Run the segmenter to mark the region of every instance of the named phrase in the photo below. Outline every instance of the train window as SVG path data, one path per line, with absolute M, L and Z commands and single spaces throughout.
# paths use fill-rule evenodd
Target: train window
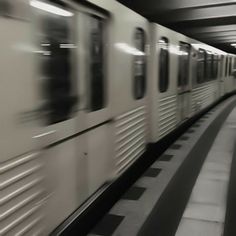
M 44 95 L 45 99 L 45 104 L 44 108 L 47 115 L 47 123 L 52 124 L 64 121 L 71 118 L 72 109 L 76 102 L 76 98 L 73 94 L 72 66 L 71 62 L 72 54 L 72 48 L 73 42 L 71 38 L 71 30 L 69 25 L 71 17 L 57 17 L 50 15 L 43 15 L 41 25 L 41 29 L 40 42 L 42 50 L 41 58 L 40 59 L 42 68 L 43 88 Z
M 217 78 L 218 70 L 218 63 L 219 59 L 218 61 L 218 55 L 214 54 L 216 55 L 212 55 L 212 79 L 216 79 Z
M 160 39 L 158 43 L 159 43 L 160 50 L 159 57 L 159 91 L 162 92 L 166 92 L 168 88 L 169 82 L 169 58 L 168 43 L 168 39 L 164 37 Z
M 178 77 L 178 87 L 185 86 L 188 84 L 189 73 L 190 59 L 190 51 L 191 47 L 190 45 L 186 43 L 180 42 L 179 48 L 180 48 L 179 60 Z
M 232 58 L 230 56 L 229 60 L 229 64 L 228 75 L 230 76 L 232 73 Z
M 228 57 L 226 56 L 225 70 L 225 76 L 227 76 L 228 72 Z
M 145 45 L 146 43 L 145 34 L 144 30 L 140 28 L 136 28 L 135 32 L 134 43 L 135 47 L 134 58 L 134 85 L 133 90 L 135 99 L 140 99 L 144 97 L 146 86 L 146 60 Z
M 212 53 L 208 52 L 207 53 L 206 68 L 206 80 L 208 81 L 212 79 L 212 63 L 213 57 Z
M 224 56 L 222 55 L 221 54 L 220 61 L 220 75 L 222 78 L 224 74 L 222 73 L 224 72 L 223 69 Z
M 200 49 L 198 50 L 197 59 L 197 83 L 203 83 L 205 79 L 206 61 L 206 51 L 202 49 Z
M 90 109 L 91 111 L 95 111 L 104 108 L 105 98 L 105 91 L 104 85 L 105 81 L 104 76 L 104 44 L 103 46 L 104 38 L 104 21 L 101 17 L 92 16 L 91 18 L 90 41 Z

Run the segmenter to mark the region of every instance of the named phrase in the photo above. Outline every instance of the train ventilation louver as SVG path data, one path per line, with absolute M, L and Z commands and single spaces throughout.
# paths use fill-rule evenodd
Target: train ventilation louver
M 171 96 L 160 99 L 159 104 L 158 114 L 159 118 L 159 123 L 158 121 L 159 127 L 159 138 L 161 138 L 168 134 L 170 132 L 176 127 L 177 121 L 176 117 L 177 109 L 177 97 L 178 96 L 174 95 L 172 96 Z
M 116 172 L 118 175 L 122 173 L 145 151 L 146 141 L 146 131 L 147 133 L 146 124 L 146 107 L 142 106 L 123 114 L 119 116 L 115 119 L 115 154 Z
M 192 109 L 192 113 L 194 113 L 198 111 L 199 109 L 203 109 L 215 101 L 217 92 L 217 84 L 218 83 L 214 82 L 213 83 L 201 86 L 192 90 L 192 104 L 191 102 Z
M 44 217 L 43 212 L 43 202 L 42 200 L 45 196 L 46 192 L 42 185 L 43 178 L 42 171 L 43 166 L 39 159 L 38 153 L 25 156 L 6 161 L 0 165 L 0 189 L 1 193 L 0 198 L 0 235 L 13 235 L 17 236 L 30 235 L 43 235 L 43 225 L 42 221 Z

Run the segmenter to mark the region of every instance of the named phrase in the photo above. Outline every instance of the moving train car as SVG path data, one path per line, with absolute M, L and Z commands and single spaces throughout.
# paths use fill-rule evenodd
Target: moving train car
M 231 77 L 226 80 L 223 73 L 224 71 L 224 62 L 222 58 L 227 57 L 227 53 L 173 31 L 163 26 L 151 23 L 150 28 L 150 43 L 151 47 L 149 61 L 149 70 L 150 74 L 149 89 L 148 93 L 149 97 L 149 101 L 148 105 L 149 109 L 150 120 L 149 124 L 150 128 L 150 142 L 155 142 L 170 132 L 187 119 L 214 102 L 221 96 L 225 94 L 225 86 L 230 82 L 232 89 L 235 88 L 234 80 L 231 72 L 225 73 Z M 232 90 L 227 90 L 227 92 L 231 92 Z
M 235 55 L 229 54 L 227 54 L 225 58 L 225 82 L 224 80 L 225 88 L 225 93 L 232 92 L 230 91 L 234 90 L 236 83 L 235 79 L 232 73 L 233 71 L 233 65 L 235 70 L 235 59 L 236 61 Z
M 1 54 L 0 67 L 2 85 L 0 95 L 2 103 L 0 120 L 1 124 L 0 153 L 0 190 L 0 235 L 47 235 L 78 208 L 82 211 L 114 181 L 128 169 L 145 151 L 148 143 L 154 143 L 172 131 L 180 124 L 225 94 L 234 90 L 236 85 L 232 72 L 236 57 L 153 23 L 115 1 L 109 0 L 90 0 L 79 4 L 72 1 L 15 0 L 1 0 L 0 5 L 0 27 L 1 41 L 0 48 Z
M 197 42 L 194 39 L 194 42 L 191 42 L 191 45 L 195 51 L 193 58 L 192 79 L 191 100 L 191 104 L 192 114 L 196 114 L 195 113 L 211 104 L 215 101 L 220 97 L 220 69 L 219 71 L 220 65 L 220 57 L 225 54 L 225 53 L 217 49 L 207 45 Z

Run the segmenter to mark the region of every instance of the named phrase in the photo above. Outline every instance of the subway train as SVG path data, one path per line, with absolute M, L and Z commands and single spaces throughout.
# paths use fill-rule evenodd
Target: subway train
M 51 232 L 76 210 L 84 211 L 107 187 L 128 170 L 145 151 L 148 144 L 157 142 L 190 118 L 226 94 L 234 91 L 236 87 L 235 71 L 236 67 L 236 56 L 223 51 L 151 22 L 114 0 L 63 1 L 57 0 L 46 1 L 40 0 L 1 0 L 0 5 L 0 63 L 1 79 L 0 96 L 1 100 L 0 177 L 0 235 L 47 235 Z

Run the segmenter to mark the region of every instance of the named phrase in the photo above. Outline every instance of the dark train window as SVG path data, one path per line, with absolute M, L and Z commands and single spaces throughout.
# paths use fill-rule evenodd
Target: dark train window
M 212 79 L 212 63 L 213 57 L 212 53 L 208 52 L 207 51 L 206 66 L 206 80 L 209 81 Z
M 190 45 L 186 43 L 180 42 L 179 49 L 180 54 L 179 57 L 178 75 L 178 85 L 179 87 L 188 85 L 189 74 L 190 58 L 190 51 L 191 47 Z
M 230 76 L 232 73 L 232 58 L 230 56 L 229 61 L 229 66 L 228 75 Z
M 228 57 L 226 56 L 225 70 L 225 76 L 229 75 L 228 74 Z
M 104 65 L 104 20 L 101 18 L 94 16 L 91 17 L 90 42 L 90 107 L 91 111 L 95 111 L 103 108 L 105 103 L 105 89 L 104 84 L 105 86 Z
M 218 60 L 218 55 L 214 54 L 216 55 L 212 55 L 212 59 L 213 57 L 212 62 L 212 79 L 216 79 L 218 74 L 218 64 L 219 58 Z
M 166 92 L 168 88 L 169 82 L 169 58 L 168 43 L 168 39 L 164 37 L 160 39 L 158 43 L 159 45 L 160 50 L 159 57 L 159 91 L 162 92 Z
M 224 63 L 223 65 L 224 61 L 224 57 L 225 56 L 221 55 L 220 60 L 220 76 L 223 77 L 224 75 L 223 67 Z
M 72 109 L 76 102 L 76 98 L 73 94 L 72 66 L 71 62 L 73 43 L 71 39 L 71 35 L 70 28 L 69 24 L 70 18 L 66 17 L 57 17 L 49 15 L 43 17 L 41 26 L 42 32 L 40 40 L 42 51 L 41 61 L 42 71 L 43 85 L 43 89 L 45 100 L 44 111 L 47 116 L 47 123 L 52 124 L 64 121 L 71 118 Z
M 145 43 L 146 45 L 145 33 L 143 29 L 139 28 L 137 28 L 135 32 L 134 39 L 135 50 L 134 55 L 134 85 L 133 90 L 135 99 L 139 99 L 143 98 L 145 93 L 146 87 L 146 62 Z
M 206 51 L 202 49 L 199 49 L 197 55 L 197 83 L 203 83 L 205 81 L 206 71 Z

